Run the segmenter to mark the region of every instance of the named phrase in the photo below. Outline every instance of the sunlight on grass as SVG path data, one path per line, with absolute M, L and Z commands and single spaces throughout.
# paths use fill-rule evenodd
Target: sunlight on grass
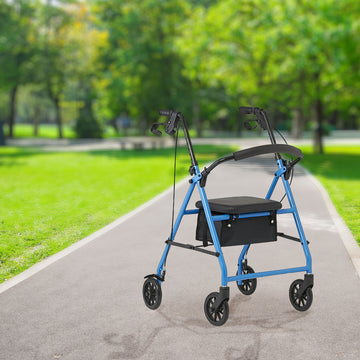
M 0 149 L 0 205 L 1 209 L 0 224 L 0 282 L 24 270 L 38 261 L 57 252 L 101 228 L 155 196 L 171 185 L 173 177 L 173 149 L 133 151 L 96 151 L 76 153 L 54 153 L 5 147 Z M 200 163 L 204 164 L 235 149 L 229 147 L 199 146 L 195 148 Z M 185 148 L 179 148 L 177 171 L 178 179 L 186 175 L 189 167 L 189 158 Z
M 305 155 L 302 164 L 316 176 L 324 186 L 328 192 L 337 210 L 347 224 L 358 243 L 360 245 L 360 160 L 360 146 L 328 146 L 325 150 L 325 154 L 321 155 L 311 153 L 310 148 L 302 147 Z

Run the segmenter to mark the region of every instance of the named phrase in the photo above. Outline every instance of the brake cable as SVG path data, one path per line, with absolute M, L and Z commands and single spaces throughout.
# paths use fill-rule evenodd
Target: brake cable
M 179 132 L 177 128 L 176 130 L 175 141 L 174 160 L 174 166 L 173 181 L 172 200 L 172 212 L 171 229 L 171 233 L 170 240 L 173 240 L 173 230 L 174 226 L 175 200 L 175 196 L 176 176 L 176 170 L 177 156 L 178 138 L 178 134 Z
M 278 133 L 285 143 L 286 144 L 288 144 L 285 138 L 279 130 L 275 128 L 274 130 Z M 289 185 L 290 187 L 292 183 L 294 170 L 292 166 L 290 172 L 291 170 L 290 177 Z M 284 199 L 286 195 L 286 191 L 285 193 L 281 199 L 280 201 L 281 203 Z M 291 155 L 291 160 L 293 160 L 293 158 Z

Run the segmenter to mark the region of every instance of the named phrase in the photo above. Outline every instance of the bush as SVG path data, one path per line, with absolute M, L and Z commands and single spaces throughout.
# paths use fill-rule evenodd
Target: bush
M 77 137 L 80 138 L 102 138 L 103 133 L 103 129 L 101 125 L 94 116 L 92 110 L 85 106 L 80 111 L 79 116 L 76 120 L 74 129 Z

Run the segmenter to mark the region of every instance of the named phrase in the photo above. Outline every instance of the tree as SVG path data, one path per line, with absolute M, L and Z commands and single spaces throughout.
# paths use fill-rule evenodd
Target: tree
M 68 70 L 68 76 L 71 80 L 73 88 L 76 89 L 76 99 L 69 99 L 79 104 L 79 114 L 76 120 L 75 129 L 78 137 L 94 137 L 98 138 L 102 136 L 102 127 L 94 112 L 94 104 L 97 99 L 98 88 L 101 88 L 100 74 L 101 68 L 99 63 L 100 49 L 107 47 L 108 33 L 94 26 L 95 19 L 91 11 L 91 7 L 84 3 L 74 4 L 69 10 L 73 16 L 73 22 L 71 27 L 67 27 L 65 37 L 68 44 L 72 44 L 71 52 L 72 60 Z
M 34 16 L 37 3 L 36 1 L 29 2 L 24 0 L 14 0 L 10 2 L 4 0 L 0 0 L 0 31 L 1 35 L 0 48 L 0 87 L 9 93 L 9 103 L 10 107 L 8 125 L 9 123 L 9 137 L 13 137 L 14 128 L 16 113 L 16 98 L 19 87 L 34 80 L 34 74 L 36 70 L 34 67 L 34 58 L 38 50 L 38 47 L 34 24 L 35 24 Z
M 324 0 L 314 1 L 245 0 L 240 3 L 234 0 L 226 0 L 212 4 L 208 8 L 200 7 L 192 15 L 184 26 L 184 35 L 180 40 L 183 45 L 180 50 L 183 54 L 187 77 L 201 79 L 202 85 L 221 84 L 226 90 L 230 98 L 233 93 L 241 103 L 275 109 L 278 115 L 294 113 L 297 115 L 297 133 L 301 133 L 305 123 L 305 118 L 312 115 L 315 123 L 314 146 L 316 151 L 322 152 L 322 130 L 325 116 L 344 108 L 339 102 L 339 98 L 351 100 L 353 113 L 360 104 L 354 95 L 358 88 L 358 65 L 359 48 L 355 40 L 359 31 L 359 4 L 349 0 L 342 2 Z
M 49 0 L 43 5 L 41 13 L 43 33 L 43 54 L 41 61 L 43 72 L 42 80 L 45 86 L 47 94 L 53 103 L 55 108 L 56 117 L 55 118 L 58 129 L 58 137 L 63 139 L 61 105 L 60 104 L 66 83 L 66 77 L 68 68 L 71 63 L 71 44 L 68 43 L 65 36 L 67 27 L 71 26 L 72 21 L 72 17 L 67 8 L 60 3 L 72 3 L 72 1 L 65 1 L 53 3 L 53 0 Z
M 104 71 L 107 84 L 107 91 L 114 118 L 124 111 L 137 120 L 143 134 L 148 129 L 150 122 L 158 118 L 157 111 L 162 108 L 171 107 L 175 108 L 181 104 L 182 109 L 189 106 L 189 92 L 187 87 L 188 83 L 181 74 L 182 64 L 173 43 L 174 38 L 179 31 L 178 24 L 184 21 L 187 10 L 187 3 L 181 0 L 167 1 L 146 0 L 120 1 L 111 0 L 103 1 L 98 0 L 97 5 L 97 13 L 104 27 L 108 30 L 110 48 L 103 52 Z
M 207 118 L 215 120 L 218 109 L 214 109 L 214 105 L 218 105 L 226 103 L 228 99 L 222 86 L 223 82 L 216 76 L 214 64 L 210 61 L 216 61 L 216 58 L 212 52 L 213 45 L 212 41 L 213 37 L 211 33 L 216 23 L 208 15 L 206 9 L 202 6 L 194 6 L 191 13 L 192 14 L 187 21 L 182 24 L 180 32 L 176 39 L 176 45 L 183 64 L 183 68 L 182 72 L 190 83 L 193 120 L 197 135 L 201 138 L 204 124 L 203 118 Z M 210 109 L 210 111 L 205 110 Z
M 324 0 L 315 1 L 304 0 L 293 3 L 283 3 L 282 11 L 277 15 L 282 26 L 278 28 L 276 41 L 278 48 L 287 50 L 287 57 L 282 59 L 277 58 L 275 63 L 280 70 L 277 74 L 277 79 L 286 78 L 290 89 L 289 93 L 292 105 L 311 117 L 316 125 L 314 131 L 314 151 L 323 153 L 323 124 L 326 115 L 339 108 L 338 102 L 334 96 L 334 89 L 339 88 L 339 83 L 344 84 L 343 80 L 350 77 L 354 79 L 357 75 L 348 71 L 346 76 L 338 71 L 345 66 L 349 69 L 349 65 L 355 63 L 349 56 L 348 52 L 351 29 L 353 22 L 359 24 L 358 16 L 360 7 L 352 1 L 341 2 Z M 341 86 L 342 91 L 346 91 L 345 86 Z

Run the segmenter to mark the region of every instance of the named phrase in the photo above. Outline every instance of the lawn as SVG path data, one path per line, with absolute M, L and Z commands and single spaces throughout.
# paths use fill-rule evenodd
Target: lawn
M 37 137 L 39 138 L 54 139 L 58 137 L 57 126 L 54 124 L 40 124 L 38 128 L 38 133 Z M 14 127 L 14 138 L 36 138 L 33 134 L 33 125 L 29 124 L 16 124 Z M 75 138 L 75 133 L 71 126 L 67 125 L 63 125 L 63 136 L 66 138 Z M 4 130 L 6 137 L 8 134 L 8 129 L 5 125 Z
M 49 153 L 36 150 L 4 147 L 0 149 L 0 282 L 15 275 L 41 260 L 59 251 L 99 229 L 150 199 L 171 185 L 173 177 L 173 149 L 146 150 L 140 151 L 102 151 Z M 234 150 L 230 147 L 208 146 L 196 146 L 195 150 L 199 161 L 202 165 Z M 177 170 L 178 179 L 186 175 L 189 167 L 189 159 L 185 149 L 180 147 Z
M 94 151 L 77 153 L 65 152 L 59 153 L 43 152 L 33 149 L 13 148 L 5 147 L 0 150 L 0 282 L 13 276 L 41 260 L 59 251 L 99 229 L 124 214 L 135 208 L 170 186 L 172 181 L 173 149 L 133 151 Z M 311 154 L 311 148 L 303 148 L 305 155 L 302 164 L 314 174 L 324 185 L 338 211 L 349 227 L 360 245 L 360 146 L 326 147 L 324 155 Z M 202 165 L 224 154 L 234 151 L 233 147 L 197 146 L 195 150 L 199 161 Z M 177 171 L 178 179 L 186 175 L 189 165 L 186 149 L 180 148 Z
M 360 246 L 360 146 L 326 146 L 324 155 L 312 154 L 309 148 L 302 148 L 305 156 L 301 163 L 317 177 L 327 190 L 337 210 L 347 224 L 358 243 Z
M 35 138 L 50 139 L 58 139 L 58 130 L 56 124 L 40 124 L 38 128 L 38 135 L 35 137 L 33 133 L 33 124 L 27 124 L 19 123 L 15 124 L 14 131 L 14 139 L 29 138 L 37 139 Z M 141 132 L 136 128 L 132 128 L 128 129 L 126 135 L 120 127 L 119 132 L 117 134 L 112 126 L 106 125 L 104 127 L 103 138 L 114 138 L 128 136 L 141 136 Z M 68 124 L 64 124 L 62 128 L 63 132 L 63 137 L 67 139 L 76 139 L 76 134 L 72 126 Z M 8 136 L 8 126 L 5 124 L 4 129 L 5 135 Z M 196 135 L 195 130 L 189 130 L 190 134 L 192 137 Z M 180 133 L 178 137 L 182 137 L 182 133 Z
M 14 139 L 23 138 L 35 138 L 54 139 L 58 139 L 58 130 L 56 124 L 40 124 L 38 128 L 38 135 L 35 137 L 33 133 L 33 124 L 24 124 L 20 123 L 15 125 L 14 130 Z M 124 136 L 123 132 L 120 128 L 119 134 L 116 133 L 113 127 L 109 126 L 105 126 L 103 136 L 104 138 L 108 138 L 119 137 Z M 76 138 L 76 133 L 71 125 L 65 124 L 62 128 L 64 138 L 72 139 Z M 136 129 L 131 129 L 127 132 L 129 136 L 133 136 L 140 135 L 139 131 Z M 8 127 L 5 125 L 4 130 L 6 137 L 8 134 Z

